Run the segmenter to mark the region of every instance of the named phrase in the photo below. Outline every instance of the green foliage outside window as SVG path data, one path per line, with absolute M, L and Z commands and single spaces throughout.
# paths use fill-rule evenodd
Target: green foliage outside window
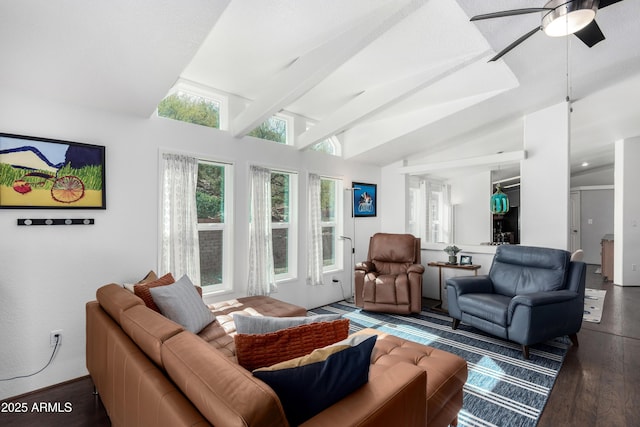
M 329 138 L 324 140 L 317 143 L 310 147 L 311 150 L 316 151 L 322 152 L 333 155 L 337 155 L 336 151 L 336 147 L 335 147 L 333 142 Z
M 271 174 L 271 193 L 272 215 L 272 222 L 289 222 L 289 202 L 290 178 L 289 174 L 283 173 L 274 173 Z
M 248 134 L 248 135 L 263 139 L 272 141 L 283 144 L 287 143 L 286 133 L 287 134 L 287 121 L 276 117 L 272 117 Z
M 335 221 L 335 206 L 336 202 L 335 185 L 335 181 L 331 180 L 323 179 L 321 181 L 321 221 Z
M 205 163 L 199 163 L 198 168 L 198 176 L 196 192 L 196 201 L 198 217 L 198 222 L 220 223 L 224 223 L 224 167 L 222 166 Z
M 181 92 L 177 92 L 168 96 L 159 103 L 158 108 L 158 115 L 162 117 L 215 128 L 219 128 L 219 103 L 202 97 L 196 96 Z

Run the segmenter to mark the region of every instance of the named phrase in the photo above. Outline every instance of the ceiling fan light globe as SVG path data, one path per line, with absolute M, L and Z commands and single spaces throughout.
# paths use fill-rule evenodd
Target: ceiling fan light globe
M 545 4 L 545 8 L 554 9 L 543 14 L 542 21 L 542 29 L 548 36 L 555 37 L 560 37 L 572 34 L 584 28 L 594 20 L 598 6 L 599 1 L 595 0 L 550 0 Z
M 596 14 L 594 10 L 590 9 L 574 10 L 565 15 L 556 17 L 556 18 L 545 25 L 543 25 L 544 31 L 548 36 L 555 37 L 560 37 L 572 34 L 584 28 L 594 20 Z

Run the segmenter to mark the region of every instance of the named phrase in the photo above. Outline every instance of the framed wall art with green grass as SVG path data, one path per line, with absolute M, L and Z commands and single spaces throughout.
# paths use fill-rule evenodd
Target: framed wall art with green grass
M 106 209 L 105 176 L 105 147 L 96 145 L 27 136 L 0 133 L 0 208 L 31 208 L 50 209 L 62 208 L 71 209 Z

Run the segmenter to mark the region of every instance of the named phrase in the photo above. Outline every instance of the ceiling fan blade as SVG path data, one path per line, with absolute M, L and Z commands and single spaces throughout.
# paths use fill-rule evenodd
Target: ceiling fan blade
M 600 0 L 599 4 L 598 9 L 601 9 L 608 6 L 616 3 L 621 1 L 623 0 Z
M 492 62 L 497 60 L 530 37 L 534 34 L 542 29 L 541 27 L 537 27 L 532 30 L 526 34 L 522 36 L 508 46 L 487 62 Z
M 601 41 L 605 39 L 605 37 L 594 19 L 591 23 L 581 30 L 573 34 L 577 37 L 590 48 Z
M 553 10 L 553 8 L 525 8 L 521 9 L 518 9 L 501 11 L 487 14 L 477 15 L 471 18 L 470 21 L 474 21 L 488 19 L 526 14 L 545 11 L 549 10 Z

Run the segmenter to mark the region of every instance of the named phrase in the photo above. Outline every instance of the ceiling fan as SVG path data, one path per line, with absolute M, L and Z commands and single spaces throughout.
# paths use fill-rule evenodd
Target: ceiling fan
M 541 25 L 533 29 L 519 38 L 488 61 L 495 61 L 500 58 L 540 30 L 553 37 L 559 37 L 574 34 L 590 48 L 606 38 L 595 21 L 596 12 L 600 9 L 623 0 L 550 0 L 542 8 L 528 8 L 509 10 L 474 16 L 469 20 L 474 21 L 533 13 L 542 12 Z

